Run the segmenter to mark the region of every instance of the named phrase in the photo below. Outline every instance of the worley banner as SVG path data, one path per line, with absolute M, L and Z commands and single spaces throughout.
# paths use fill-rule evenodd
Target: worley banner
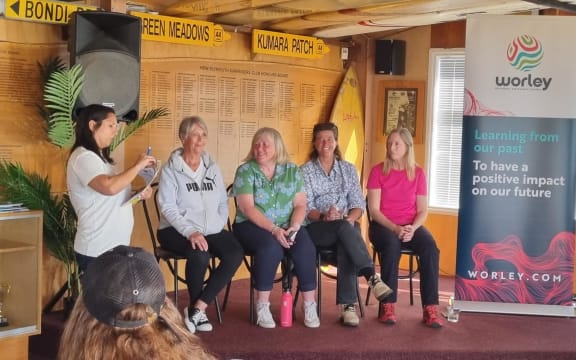
M 463 122 L 461 188 L 457 250 L 456 305 L 464 311 L 574 316 L 571 299 L 573 292 L 576 153 L 576 44 L 573 39 L 576 29 L 574 18 L 553 16 L 478 16 L 468 17 L 466 42 L 465 105 Z

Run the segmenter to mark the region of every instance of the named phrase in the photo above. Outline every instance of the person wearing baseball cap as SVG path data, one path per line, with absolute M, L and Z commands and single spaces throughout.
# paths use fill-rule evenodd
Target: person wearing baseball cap
M 187 331 L 180 314 L 166 294 L 164 279 L 155 257 L 144 249 L 121 245 L 98 256 L 87 268 L 82 278 L 82 292 L 68 320 L 61 339 L 58 356 L 59 360 L 84 359 L 135 359 L 139 358 L 158 359 L 216 359 L 204 347 L 199 338 Z

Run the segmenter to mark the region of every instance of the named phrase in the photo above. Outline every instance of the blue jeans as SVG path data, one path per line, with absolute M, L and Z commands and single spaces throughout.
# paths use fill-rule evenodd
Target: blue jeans
M 317 286 L 316 273 L 316 249 L 307 231 L 304 227 L 300 228 L 295 239 L 294 245 L 288 249 L 284 249 L 272 235 L 270 232 L 259 227 L 249 221 L 239 222 L 234 224 L 234 233 L 248 254 L 254 255 L 254 265 L 252 270 L 252 274 L 255 284 L 255 289 L 259 291 L 269 291 L 273 288 L 274 279 L 277 269 L 285 253 L 289 254 L 294 264 L 294 269 L 298 282 L 298 287 L 300 291 L 305 292 L 315 290 Z

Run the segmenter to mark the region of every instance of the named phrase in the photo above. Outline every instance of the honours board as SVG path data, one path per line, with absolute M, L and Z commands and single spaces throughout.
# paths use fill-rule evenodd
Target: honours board
M 150 145 L 153 150 L 153 155 L 165 162 L 171 151 L 181 145 L 177 134 L 180 121 L 185 116 L 200 115 L 208 125 L 208 142 L 207 149 L 222 169 L 225 184 L 231 183 L 236 169 L 249 152 L 253 134 L 262 126 L 279 129 L 293 162 L 303 164 L 312 146 L 311 135 L 313 125 L 329 117 L 331 104 L 337 93 L 342 75 L 340 71 L 316 69 L 301 66 L 244 62 L 167 59 L 144 61 L 142 65 L 141 78 L 140 110 L 164 107 L 170 109 L 171 115 L 154 121 L 126 141 L 126 160 L 132 161 Z

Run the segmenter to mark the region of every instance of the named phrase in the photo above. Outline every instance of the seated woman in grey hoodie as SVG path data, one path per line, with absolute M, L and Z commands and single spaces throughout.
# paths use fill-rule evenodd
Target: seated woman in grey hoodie
M 161 215 L 158 230 L 158 240 L 163 248 L 186 256 L 187 260 L 185 274 L 190 300 L 189 306 L 184 309 L 184 317 L 186 325 L 191 332 L 200 331 L 211 331 L 212 327 L 205 312 L 207 306 L 226 285 L 232 277 L 241 263 L 243 256 L 243 249 L 232 233 L 224 229 L 229 215 L 229 209 L 226 189 L 220 169 L 205 150 L 207 142 L 207 126 L 199 116 L 185 117 L 179 125 L 179 137 L 183 146 L 173 151 L 168 162 L 163 167 L 159 183 L 158 200 Z M 209 265 L 211 255 L 218 257 L 220 261 L 217 267 L 211 274 L 205 286 L 204 281 L 206 271 Z

